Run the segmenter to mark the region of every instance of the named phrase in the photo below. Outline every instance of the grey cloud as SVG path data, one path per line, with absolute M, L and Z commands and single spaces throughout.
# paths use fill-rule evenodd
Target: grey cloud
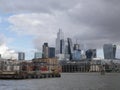
M 119 43 L 120 33 L 120 1 L 118 0 L 56 0 L 33 0 L 24 0 L 14 1 L 14 2 L 10 0 L 1 0 L 1 4 L 0 6 L 4 12 L 5 11 L 19 13 L 29 12 L 40 13 L 47 13 L 50 15 L 52 14 L 55 18 L 55 22 L 51 21 L 53 20 L 50 21 L 52 24 L 49 25 L 51 25 L 51 29 L 48 25 L 42 25 L 45 27 L 43 29 L 50 32 L 49 29 L 50 28 L 51 32 L 57 33 L 57 28 L 61 27 L 67 36 L 67 35 L 79 40 L 80 43 L 84 43 L 88 44 L 88 47 L 97 48 L 98 48 L 104 44 L 105 43 Z M 34 40 L 34 44 L 35 42 L 38 48 L 39 44 L 37 43 L 41 41 L 37 38 L 41 38 L 39 34 L 38 37 Z M 40 31 L 35 29 L 37 33 L 38 32 L 42 32 Z M 55 39 L 55 37 L 51 39 L 51 40 Z M 40 27 L 37 29 L 41 29 L 41 26 Z M 41 20 L 40 17 L 39 20 Z M 47 21 L 51 20 L 47 18 L 49 20 Z M 34 26 L 33 29 L 34 31 Z M 24 28 L 27 29 L 29 28 Z M 52 35 L 54 34 L 49 34 Z
M 67 1 L 61 0 L 56 0 L 58 1 L 54 0 L 18 0 L 20 1 L 13 0 L 15 1 L 11 0 L 1 0 L 0 2 L 0 6 L 2 9 L 2 11 L 7 12 L 16 12 L 14 13 L 19 12 L 43 12 L 50 13 L 54 10 L 64 10 L 69 8 L 78 2 L 78 0 L 74 0 L 74 2 L 71 0 L 65 0 Z
M 84 41 L 93 43 L 96 45 L 90 45 L 94 47 L 94 46 L 101 45 L 105 43 L 114 43 L 119 42 L 120 34 L 120 8 L 119 10 L 120 6 L 120 1 L 105 2 L 102 0 L 96 1 L 92 0 L 87 3 L 84 2 L 82 5 L 77 8 L 73 8 L 73 10 L 70 10 L 68 13 L 68 14 L 71 19 L 71 21 L 78 25 L 82 25 L 87 27 L 88 28 L 86 33 L 83 33 L 83 35 L 75 35 L 76 38 Z M 80 28 L 79 31 L 82 31 Z M 93 1 L 95 2 L 92 2 Z

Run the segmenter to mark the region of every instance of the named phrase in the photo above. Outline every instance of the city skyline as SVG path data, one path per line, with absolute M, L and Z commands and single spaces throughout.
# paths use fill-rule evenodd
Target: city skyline
M 55 40 L 57 36 L 58 29 L 61 27 L 65 35 L 65 38 L 69 37 L 73 39 L 74 41 L 77 40 L 79 44 L 85 45 L 86 48 L 94 48 L 99 49 L 99 53 L 100 57 L 103 56 L 102 49 L 103 44 L 109 43 L 116 44 L 118 47 L 118 55 L 116 56 L 120 57 L 119 53 L 120 53 L 119 45 L 120 45 L 119 37 L 120 31 L 119 32 L 120 26 L 119 27 L 120 19 L 120 12 L 119 14 L 120 1 L 115 0 L 115 1 L 94 0 L 88 1 L 90 0 L 74 0 L 76 1 L 70 0 L 63 1 L 59 0 L 57 1 L 53 0 L 49 1 L 49 0 L 45 1 L 39 0 L 26 0 L 14 1 L 14 2 L 10 0 L 0 0 L 0 48 L 0 52 L 2 55 L 2 57 L 16 57 L 16 53 L 19 52 L 24 52 L 28 54 L 29 55 L 27 59 L 34 57 L 34 54 L 30 54 L 37 51 L 42 50 L 42 45 L 44 42 L 48 42 L 50 46 L 55 46 Z

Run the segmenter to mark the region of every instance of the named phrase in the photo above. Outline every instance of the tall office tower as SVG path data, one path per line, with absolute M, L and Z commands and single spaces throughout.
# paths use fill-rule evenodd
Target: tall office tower
M 103 48 L 104 54 L 104 59 L 115 59 L 116 53 L 116 45 L 108 44 L 104 44 Z
M 41 52 L 35 52 L 34 57 L 35 59 L 40 58 L 41 58 Z
M 70 56 L 70 58 L 68 59 L 72 60 L 73 47 L 72 43 L 72 39 L 71 38 L 67 38 L 68 44 L 68 53 Z
M 18 52 L 18 60 L 25 60 L 25 53 L 23 52 Z
M 57 32 L 56 45 L 56 52 L 55 50 L 56 56 L 58 54 L 65 53 L 63 52 L 64 44 L 64 35 L 61 29 L 60 28 L 58 34 Z
M 60 28 L 58 34 L 57 32 L 56 45 L 56 49 L 55 53 L 56 55 L 55 56 L 60 60 L 64 60 L 64 57 L 65 53 L 64 55 L 65 51 L 65 46 L 64 35 L 61 29 Z
M 65 43 L 64 39 L 61 39 L 60 42 L 60 54 L 64 54 L 65 50 Z
M 49 55 L 48 54 L 49 58 L 55 58 L 55 48 L 53 47 L 49 47 L 48 53 Z
M 65 52 L 64 57 L 65 55 L 65 60 L 70 60 L 70 56 L 68 52 L 68 42 L 69 41 L 65 40 Z
M 48 48 L 48 43 L 44 43 L 43 45 L 42 54 L 42 58 L 48 58 L 48 52 L 49 46 Z

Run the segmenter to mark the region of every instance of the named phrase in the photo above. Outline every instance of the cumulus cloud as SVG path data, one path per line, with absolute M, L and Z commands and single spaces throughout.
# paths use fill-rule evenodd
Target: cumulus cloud
M 8 20 L 11 24 L 11 25 L 10 29 L 16 32 L 23 34 L 32 35 L 35 37 L 33 41 L 34 42 L 36 47 L 40 47 L 38 46 L 45 41 L 52 43 L 55 41 L 56 35 L 57 32 L 59 28 L 62 28 L 65 33 L 66 38 L 68 36 L 78 40 L 80 42 L 78 43 L 83 43 L 87 45 L 87 47 L 92 48 L 97 48 L 101 47 L 104 43 L 115 43 L 119 44 L 120 32 L 120 5 L 120 1 L 118 0 L 111 1 L 111 0 L 74 0 L 48 0 L 42 1 L 44 0 L 21 0 L 12 2 L 11 0 L 0 0 L 1 4 L 0 6 L 4 12 L 13 12 L 18 14 L 13 15 L 8 18 Z M 8 1 L 7 3 L 5 2 Z
M 11 59 L 17 59 L 17 52 L 16 54 L 15 50 L 10 49 L 4 44 L 2 45 L 0 45 L 0 53 L 2 57 L 2 58 Z
M 10 42 L 8 40 L 12 40 L 8 38 L 7 40 L 7 37 L 6 37 L 2 34 L 0 34 L 0 54 L 2 55 L 2 59 L 3 58 L 11 59 L 9 58 L 16 59 L 17 57 L 17 52 L 16 54 L 15 50 L 8 48 L 7 43 L 8 42 Z

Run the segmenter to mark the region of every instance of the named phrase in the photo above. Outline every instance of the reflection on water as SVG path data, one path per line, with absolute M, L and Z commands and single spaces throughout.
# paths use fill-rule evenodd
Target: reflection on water
M 120 90 L 120 73 L 108 73 L 104 75 L 100 75 L 100 73 L 63 73 L 61 78 L 57 78 L 41 79 L 37 79 L 21 80 L 0 80 L 0 90 Z

